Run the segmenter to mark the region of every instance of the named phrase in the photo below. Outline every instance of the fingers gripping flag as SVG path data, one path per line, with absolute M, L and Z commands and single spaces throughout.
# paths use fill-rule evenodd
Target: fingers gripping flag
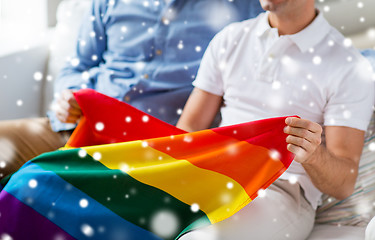
M 176 239 L 193 229 L 218 222 L 229 217 L 256 198 L 258 190 L 266 188 L 280 176 L 289 166 L 293 158 L 292 154 L 286 150 L 286 136 L 283 132 L 285 117 L 269 119 L 189 133 L 176 128 L 134 108 L 129 105 L 88 89 L 77 92 L 75 96 L 84 114 L 83 118 L 64 149 L 40 155 L 27 163 L 18 171 L 1 183 L 4 187 L 0 193 L 0 234 L 7 234 L 15 239 Z

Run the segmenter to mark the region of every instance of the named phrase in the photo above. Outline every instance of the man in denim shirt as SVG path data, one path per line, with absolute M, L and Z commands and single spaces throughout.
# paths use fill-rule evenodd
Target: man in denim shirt
M 81 112 L 71 92 L 88 87 L 130 104 L 164 121 L 175 124 L 192 88 L 191 83 L 194 79 L 203 53 L 212 37 L 227 24 L 257 16 L 263 10 L 257 0 L 144 0 L 93 0 L 90 10 L 81 27 L 76 49 L 76 55 L 67 64 L 56 81 L 55 88 L 56 100 L 52 111 L 48 113 L 49 118 L 28 119 L 0 122 L 0 135 L 6 139 L 6 144 L 0 144 L 0 178 L 16 170 L 26 161 L 44 152 L 54 150 L 64 145 L 75 124 L 81 116 Z

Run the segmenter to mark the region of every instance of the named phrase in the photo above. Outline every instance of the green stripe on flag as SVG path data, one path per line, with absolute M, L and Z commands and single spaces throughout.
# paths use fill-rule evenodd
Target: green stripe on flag
M 43 154 L 33 159 L 33 162 L 46 170 L 54 172 L 63 179 L 91 197 L 124 219 L 147 230 L 155 233 L 165 239 L 173 239 L 181 233 L 197 220 L 204 225 L 209 225 L 210 223 L 204 212 L 200 211 L 196 212 L 192 212 L 190 206 L 161 190 L 145 184 L 141 183 L 122 171 L 109 169 L 94 159 L 89 155 L 82 157 L 79 156 L 80 149 L 73 149 L 69 150 L 57 151 Z M 171 236 L 166 235 L 173 232 Z

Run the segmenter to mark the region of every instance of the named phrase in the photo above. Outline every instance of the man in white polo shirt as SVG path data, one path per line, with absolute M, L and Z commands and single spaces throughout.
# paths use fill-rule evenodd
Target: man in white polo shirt
M 298 115 L 302 118 L 287 118 L 285 131 L 287 134 L 288 150 L 297 155 L 288 171 L 267 190 L 265 196 L 257 199 L 232 217 L 210 228 L 216 229 L 217 239 L 305 239 L 309 234 L 313 226 L 316 209 L 322 192 L 342 200 L 352 193 L 358 172 L 358 165 L 363 145 L 364 134 L 370 119 L 374 97 L 374 90 L 370 65 L 366 61 L 339 32 L 329 25 L 322 15 L 315 8 L 313 0 L 260 0 L 262 7 L 267 11 L 256 18 L 231 25 L 216 35 L 210 44 L 204 56 L 196 79 L 193 84 L 195 88 L 187 103 L 177 126 L 188 131 L 202 130 L 209 127 L 219 109 L 222 116 L 221 126 L 271 117 L 293 115 Z M 195 239 L 193 233 L 182 239 Z

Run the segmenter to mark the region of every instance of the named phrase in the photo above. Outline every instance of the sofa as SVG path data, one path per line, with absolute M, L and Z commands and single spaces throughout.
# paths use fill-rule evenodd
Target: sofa
M 371 179 L 369 173 L 375 170 L 375 154 L 373 154 L 375 146 L 375 140 L 372 135 L 375 131 L 374 123 L 373 121 L 366 136 L 366 144 L 364 150 L 364 154 L 361 161 L 361 180 L 356 187 L 356 192 L 346 200 L 338 201 L 328 196 L 324 197 L 322 206 L 318 209 L 316 223 L 314 228 L 308 240 L 342 240 L 347 239 L 349 240 L 364 239 L 366 227 L 372 216 L 375 215 L 374 207 L 375 199 L 375 179 Z M 60 5 L 57 12 L 57 25 L 51 33 L 49 50 L 48 63 L 44 72 L 44 76 L 50 76 L 51 79 L 55 79 L 60 68 L 73 52 L 79 24 L 78 23 L 90 4 L 91 0 L 63 0 Z M 48 109 L 53 97 L 53 81 L 44 80 L 44 91 L 43 106 L 44 112 Z M 361 198 L 366 199 L 366 203 L 361 202 Z M 366 178 L 362 178 L 362 175 L 366 175 Z

